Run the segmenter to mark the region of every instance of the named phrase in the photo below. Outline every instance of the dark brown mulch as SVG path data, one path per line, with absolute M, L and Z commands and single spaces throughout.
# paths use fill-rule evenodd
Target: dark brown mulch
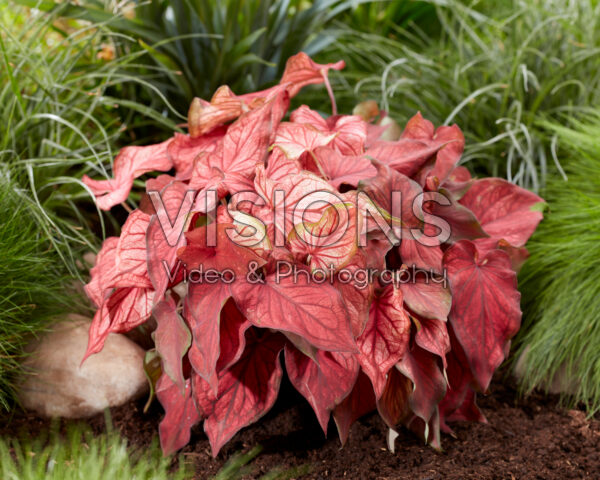
M 386 450 L 386 428 L 376 414 L 369 415 L 354 425 L 347 445 L 342 450 L 333 425 L 326 440 L 308 405 L 285 383 L 283 394 L 272 411 L 258 423 L 240 432 L 222 451 L 216 459 L 211 458 L 208 442 L 200 427 L 195 430 L 191 443 L 183 451 L 188 462 L 193 463 L 198 479 L 210 478 L 230 456 L 239 451 L 246 451 L 258 444 L 264 445 L 263 453 L 254 461 L 255 475 L 259 476 L 277 466 L 311 465 L 311 472 L 301 478 L 367 479 L 600 479 L 600 423 L 599 419 L 586 420 L 585 413 L 579 410 L 565 410 L 558 407 L 556 398 L 536 394 L 520 401 L 511 387 L 497 382 L 490 396 L 480 398 L 479 403 L 488 419 L 488 424 L 455 424 L 456 437 L 442 436 L 444 452 L 439 453 L 425 446 L 409 433 L 401 432 L 396 442 L 396 454 Z M 147 416 L 142 413 L 142 403 L 135 402 L 112 411 L 112 423 L 132 444 L 143 447 L 156 435 L 160 407 L 155 407 Z M 18 414 L 7 423 L 0 422 L 0 435 L 14 434 L 24 428 L 31 434 L 47 427 L 49 422 L 30 415 Z M 100 415 L 88 421 L 94 430 L 101 433 L 105 428 L 104 417 Z

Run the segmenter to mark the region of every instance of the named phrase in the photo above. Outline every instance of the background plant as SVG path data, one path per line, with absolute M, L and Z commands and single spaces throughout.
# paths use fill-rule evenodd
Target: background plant
M 9 172 L 0 170 L 0 259 L 0 342 L 0 406 L 7 410 L 13 403 L 16 379 L 21 370 L 19 361 L 23 353 L 23 347 L 30 337 L 42 331 L 48 324 L 52 316 L 73 305 L 69 295 L 65 290 L 69 287 L 70 280 L 64 270 L 56 252 L 49 250 L 50 246 L 43 234 L 37 229 L 40 221 L 39 212 L 28 197 L 10 177 Z
M 105 233 L 120 228 L 113 214 L 100 214 L 80 179 L 84 172 L 105 172 L 110 166 L 120 137 L 125 136 L 131 141 L 130 128 L 140 129 L 149 123 L 161 122 L 176 129 L 172 122 L 143 105 L 132 100 L 118 100 L 108 92 L 122 95 L 135 80 L 118 71 L 121 64 L 134 58 L 110 59 L 110 38 L 95 25 L 60 19 L 60 9 L 52 14 L 43 14 L 13 5 L 0 12 L 0 153 L 0 402 L 5 408 L 11 404 L 23 346 L 29 338 L 43 331 L 53 316 L 87 308 L 71 287 L 77 278 L 86 275 L 88 266 L 81 262 L 82 254 L 98 247 Z
M 59 6 L 51 1 L 26 0 L 21 3 L 51 11 L 61 9 L 61 15 L 103 23 L 108 30 L 119 33 L 135 40 L 139 45 L 134 45 L 129 42 L 116 42 L 122 54 L 141 49 L 148 54 L 140 59 L 140 63 L 128 66 L 128 71 L 137 76 L 141 75 L 167 96 L 180 112 L 185 113 L 194 97 L 209 98 L 219 86 L 227 84 L 238 94 L 259 90 L 274 83 L 281 75 L 287 58 L 300 51 L 314 55 L 324 50 L 336 40 L 337 30 L 332 28 L 332 21 L 348 9 L 366 1 L 336 0 L 318 0 L 311 2 L 300 0 L 168 0 L 141 2 L 137 5 L 89 0 L 80 5 Z
M 131 448 L 121 436 L 113 432 L 94 436 L 89 428 L 76 424 L 72 424 L 67 427 L 66 433 L 63 437 L 56 428 L 33 439 L 26 437 L 19 439 L 0 439 L 0 474 L 3 479 L 36 480 L 68 480 L 75 479 L 98 480 L 110 478 L 116 480 L 161 480 L 165 479 L 180 480 L 192 477 L 191 473 L 181 461 L 178 468 L 171 468 L 172 458 L 163 457 L 155 441 L 149 448 Z
M 600 100 L 600 5 L 592 0 L 510 0 L 503 2 L 485 0 L 469 4 L 454 0 L 442 3 L 433 1 L 441 27 L 440 35 L 428 36 L 415 29 L 398 39 L 384 38 L 373 32 L 346 31 L 321 60 L 332 58 L 346 58 L 349 69 L 332 77 L 337 83 L 336 96 L 344 109 L 351 108 L 358 101 L 370 98 L 381 99 L 381 106 L 401 122 L 418 109 L 427 117 L 442 124 L 458 123 L 464 129 L 467 140 L 463 162 L 483 175 L 500 175 L 523 186 L 536 190 L 543 186 L 548 172 L 560 175 L 561 169 L 555 155 L 554 133 L 538 121 L 542 118 L 565 119 L 567 115 L 576 116 Z
M 54 248 L 72 275 L 80 275 L 76 262 L 82 252 L 96 249 L 107 228 L 119 228 L 111 215 L 100 215 L 80 179 L 85 172 L 103 173 L 109 168 L 116 153 L 118 139 L 133 130 L 138 132 L 149 123 L 159 123 L 175 129 L 174 123 L 141 103 L 127 98 L 128 87 L 135 83 L 139 87 L 141 81 L 122 72 L 122 64 L 135 61 L 135 57 L 117 58 L 111 55 L 113 40 L 99 25 L 60 19 L 62 10 L 69 7 L 66 3 L 51 14 L 44 14 L 15 6 L 3 9 L 0 18 L 0 117 L 3 127 L 0 143 L 0 163 L 11 168 L 15 180 L 38 210 L 37 228 Z
M 523 389 L 528 392 L 537 387 L 547 389 L 557 373 L 562 379 L 563 385 L 570 385 L 570 391 L 563 394 L 563 400 L 570 405 L 580 401 L 588 405 L 588 412 L 592 414 L 600 409 L 600 359 L 597 352 L 600 341 L 600 299 L 597 292 L 600 279 L 597 263 L 600 253 L 600 153 L 600 111 L 578 121 L 571 120 L 573 127 L 565 127 L 563 123 L 544 123 L 544 128 L 556 133 L 562 148 L 559 153 L 564 160 L 568 182 L 556 177 L 550 179 L 544 193 L 549 202 L 549 214 L 529 243 L 531 255 L 520 276 L 526 322 L 519 338 L 518 356 L 528 350 L 522 362 L 520 381 Z
M 129 445 L 126 439 L 111 429 L 104 433 L 95 436 L 85 424 L 73 423 L 67 425 L 64 432 L 58 430 L 58 425 L 53 425 L 49 432 L 43 431 L 33 439 L 26 435 L 19 438 L 0 438 L 0 475 L 3 480 L 101 480 L 105 479 L 118 480 L 181 480 L 194 478 L 192 462 L 183 455 L 176 458 L 164 457 L 156 441 L 143 448 Z M 234 454 L 212 479 L 215 480 L 238 480 L 253 474 L 256 468 L 252 461 L 262 452 L 262 447 L 258 445 L 247 452 Z M 306 465 L 289 469 L 275 468 L 261 476 L 259 480 L 285 480 L 299 478 L 310 471 L 310 466 Z

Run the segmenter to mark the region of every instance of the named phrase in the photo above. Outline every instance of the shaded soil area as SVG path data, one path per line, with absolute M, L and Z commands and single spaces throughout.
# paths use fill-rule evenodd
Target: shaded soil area
M 390 453 L 386 447 L 386 427 L 376 414 L 366 416 L 354 425 L 347 444 L 342 449 L 332 423 L 326 439 L 308 404 L 286 383 L 275 407 L 259 423 L 242 430 L 213 460 L 207 438 L 200 427 L 194 431 L 190 444 L 182 451 L 187 463 L 193 464 L 197 479 L 210 478 L 235 452 L 246 451 L 260 443 L 265 449 L 253 463 L 254 473 L 250 478 L 255 478 L 279 466 L 289 467 L 309 464 L 310 472 L 302 479 L 425 479 L 600 479 L 600 419 L 588 419 L 582 410 L 564 410 L 557 406 L 557 398 L 535 394 L 520 400 L 511 386 L 496 381 L 490 396 L 479 398 L 479 404 L 488 420 L 488 424 L 459 423 L 454 425 L 456 437 L 444 435 L 442 439 L 444 451 L 439 453 L 424 445 L 408 432 L 401 432 L 396 442 L 396 453 Z M 111 412 L 113 428 L 118 430 L 134 445 L 142 447 L 150 443 L 157 433 L 157 424 L 161 416 L 160 406 L 155 405 L 148 414 L 142 414 L 143 400 L 115 409 Z M 14 435 L 23 429 L 32 435 L 49 427 L 49 422 L 31 415 L 20 413 L 10 418 L 0 418 L 0 435 Z M 100 415 L 88 421 L 94 431 L 101 432 L 106 428 L 104 416 Z

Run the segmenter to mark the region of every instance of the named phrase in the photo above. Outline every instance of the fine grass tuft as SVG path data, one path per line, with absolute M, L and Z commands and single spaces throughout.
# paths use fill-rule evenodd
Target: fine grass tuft
M 16 381 L 21 372 L 20 365 L 23 347 L 29 339 L 43 331 L 53 316 L 75 306 L 75 297 L 69 292 L 70 280 L 65 271 L 58 256 L 40 230 L 36 207 L 28 196 L 13 181 L 9 180 L 7 171 L 0 171 L 0 407 L 8 409 L 13 402 Z
M 600 101 L 600 3 L 594 0 L 483 0 L 469 4 L 456 0 L 433 1 L 441 27 L 440 35 L 427 35 L 417 25 L 398 39 L 346 29 L 339 37 L 334 49 L 328 51 L 327 58 L 345 58 L 348 64 L 348 71 L 332 74 L 340 111 L 346 111 L 359 101 L 374 98 L 401 124 L 419 110 L 436 124 L 458 123 L 468 139 L 463 161 L 479 174 L 505 177 L 519 185 L 539 191 L 549 173 L 560 174 L 561 168 L 555 156 L 554 134 L 539 122 L 541 118 L 562 119 L 564 115 L 578 115 Z
M 600 122 L 600 111 L 581 121 L 573 121 L 572 128 L 556 123 L 544 123 L 543 127 L 556 133 L 562 146 L 561 159 L 565 157 L 567 181 L 555 177 L 549 180 L 543 195 L 549 203 L 549 211 L 528 245 L 531 255 L 520 274 L 520 288 L 523 293 L 524 324 L 518 339 L 516 358 L 528 348 L 522 367 L 521 389 L 528 392 L 537 387 L 546 388 L 558 372 L 564 378 L 563 383 L 572 385 L 573 395 L 563 394 L 563 400 L 571 405 L 579 401 L 587 404 L 590 415 L 600 410 L 600 274 L 598 267 L 600 254 Z
M 192 477 L 181 461 L 179 468 L 172 469 L 171 458 L 164 458 L 156 441 L 145 450 L 128 448 L 127 442 L 114 432 L 94 437 L 88 429 L 77 425 L 72 425 L 67 428 L 66 436 L 62 437 L 56 431 L 52 431 L 49 436 L 35 439 L 12 440 L 0 439 L 0 478 L 7 480 L 102 480 L 106 479 L 117 480 L 181 480 Z
M 123 64 L 133 62 L 135 57 L 118 58 L 111 56 L 114 39 L 102 30 L 101 25 L 62 19 L 61 11 L 69 7 L 65 1 L 50 14 L 13 5 L 0 11 L 0 121 L 2 125 L 0 136 L 0 164 L 9 166 L 23 192 L 37 208 L 38 229 L 51 245 L 73 276 L 81 276 L 77 262 L 83 252 L 97 249 L 101 236 L 118 230 L 118 220 L 97 210 L 91 194 L 80 181 L 82 174 L 87 173 L 94 177 L 106 176 L 117 150 L 116 143 L 137 128 L 151 122 L 177 129 L 172 121 L 144 105 L 128 98 L 127 91 L 134 85 L 138 88 L 142 81 L 122 73 Z
M 26 436 L 19 439 L 0 438 L 0 477 L 4 480 L 163 480 L 181 480 L 201 477 L 194 475 L 193 460 L 186 459 L 186 455 L 182 453 L 176 461 L 173 457 L 164 457 L 156 440 L 143 449 L 131 446 L 116 432 L 109 428 L 107 432 L 95 436 L 85 424 L 72 423 L 67 425 L 65 432 L 61 433 L 58 424 L 54 424 L 49 433 L 43 432 L 33 440 Z M 310 466 L 306 465 L 292 468 L 275 468 L 260 476 L 253 476 L 256 472 L 256 465 L 251 464 L 262 451 L 260 444 L 247 452 L 233 455 L 212 479 L 217 480 L 240 480 L 251 476 L 260 480 L 287 480 L 298 479 L 310 472 Z

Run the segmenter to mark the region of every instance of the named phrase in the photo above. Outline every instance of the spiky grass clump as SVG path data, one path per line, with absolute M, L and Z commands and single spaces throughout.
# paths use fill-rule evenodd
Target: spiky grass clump
M 600 101 L 600 3 L 594 0 L 482 0 L 470 7 L 458 0 L 432 1 L 441 25 L 440 35 L 430 36 L 415 28 L 402 39 L 383 38 L 376 34 L 346 32 L 327 55 L 344 58 L 348 64 L 348 71 L 333 75 L 339 81 L 336 96 L 343 108 L 349 108 L 364 98 L 382 99 L 381 105 L 396 118 L 404 119 L 417 109 L 435 123 L 459 124 L 467 137 L 467 148 L 462 160 L 481 174 L 506 177 L 522 186 L 537 190 L 543 186 L 547 173 L 560 171 L 555 153 L 554 137 L 538 120 L 545 117 L 557 119 L 566 114 L 577 114 Z
M 17 377 L 21 371 L 19 361 L 23 354 L 23 346 L 29 339 L 42 331 L 53 316 L 75 305 L 74 297 L 68 293 L 69 280 L 56 253 L 51 250 L 49 243 L 40 230 L 36 210 L 26 193 L 19 190 L 15 183 L 7 178 L 7 172 L 0 172 L 0 407 L 7 408 L 12 404 Z
M 138 63 L 129 65 L 127 70 L 137 76 L 142 75 L 172 101 L 180 111 L 186 112 L 194 97 L 209 98 L 219 86 L 228 85 L 238 94 L 260 90 L 271 85 L 281 76 L 288 58 L 302 50 L 312 56 L 328 47 L 335 39 L 335 33 L 331 28 L 332 20 L 358 3 L 354 0 L 183 0 L 175 0 L 144 2 L 105 2 L 90 0 L 70 4 L 66 9 L 61 7 L 64 2 L 56 1 L 18 0 L 23 4 L 47 10 L 60 9 L 64 16 L 103 23 L 107 30 L 134 39 L 137 45 L 125 42 L 123 51 L 132 51 L 145 54 Z
M 105 32 L 99 25 L 61 19 L 61 10 L 69 8 L 66 1 L 49 14 L 12 5 L 0 11 L 0 122 L 2 126 L 0 137 L 0 164 L 10 166 L 24 192 L 38 208 L 38 229 L 51 244 L 73 276 L 80 274 L 76 264 L 81 252 L 95 249 L 101 241 L 96 237 L 104 235 L 105 219 L 112 220 L 111 215 L 101 215 L 94 205 L 93 197 L 79 180 L 85 172 L 93 176 L 106 173 L 116 152 L 116 142 L 132 128 L 150 122 L 161 123 L 170 128 L 176 128 L 172 121 L 127 96 L 128 86 L 144 82 L 122 73 L 123 65 L 133 62 L 137 57 L 117 58 L 113 56 L 115 39 Z M 110 94 L 122 94 L 122 101 Z M 99 224 L 103 227 L 99 232 L 93 228 Z M 116 220 L 112 225 L 118 229 Z
M 127 442 L 114 432 L 93 437 L 89 430 L 81 426 L 72 425 L 67 428 L 66 436 L 62 437 L 54 430 L 45 438 L 13 440 L 0 439 L 0 477 L 4 479 L 35 480 L 101 480 L 105 479 L 118 480 L 181 480 L 192 477 L 182 463 L 179 468 L 171 469 L 171 458 L 164 458 L 156 442 L 144 450 L 128 448 Z
M 103 219 L 113 220 L 95 209 L 92 196 L 80 181 L 82 174 L 103 172 L 111 164 L 116 141 L 133 122 L 132 116 L 119 119 L 119 110 L 108 93 L 110 89 L 125 88 L 129 80 L 119 74 L 120 62 L 116 60 L 97 58 L 112 41 L 96 25 L 59 21 L 59 12 L 49 15 L 12 5 L 0 10 L 0 166 L 0 405 L 6 408 L 13 402 L 15 380 L 19 374 L 19 360 L 23 354 L 22 348 L 29 338 L 42 332 L 53 315 L 81 309 L 76 303 L 77 297 L 67 288 L 76 277 L 83 274 L 81 255 L 99 246 L 104 230 Z M 131 101 L 126 105 L 134 112 L 151 114 L 148 108 Z M 103 226 L 99 232 L 93 226 L 99 223 Z M 144 122 L 148 117 L 139 116 L 138 122 Z
M 4 480 L 160 480 L 182 480 L 195 478 L 190 462 L 182 455 L 176 460 L 171 457 L 164 457 L 157 441 L 152 441 L 149 447 L 143 449 L 129 446 L 127 441 L 110 428 L 106 433 L 95 435 L 83 424 L 68 424 L 63 435 L 54 424 L 49 433 L 44 432 L 39 436 L 33 439 L 27 436 L 19 438 L 0 438 L 0 477 Z M 245 453 L 234 454 L 213 478 L 213 480 L 239 480 L 253 476 L 257 467 L 252 463 L 262 450 L 260 444 Z M 309 464 L 288 469 L 284 468 L 275 468 L 259 477 L 252 477 L 261 480 L 289 480 L 300 478 L 311 470 Z
M 537 387 L 548 388 L 556 374 L 563 376 L 562 385 L 570 385 L 573 394 L 564 394 L 563 399 L 569 404 L 581 401 L 588 405 L 590 414 L 600 410 L 600 272 L 598 265 L 600 253 L 600 111 L 583 121 L 574 121 L 571 129 L 554 123 L 543 125 L 557 134 L 562 145 L 561 158 L 568 157 L 566 164 L 567 181 L 554 177 L 549 180 L 544 195 L 549 204 L 549 211 L 528 245 L 531 255 L 520 274 L 520 288 L 523 293 L 524 323 L 519 339 L 518 356 L 528 349 L 519 369 L 523 389 L 528 392 Z

